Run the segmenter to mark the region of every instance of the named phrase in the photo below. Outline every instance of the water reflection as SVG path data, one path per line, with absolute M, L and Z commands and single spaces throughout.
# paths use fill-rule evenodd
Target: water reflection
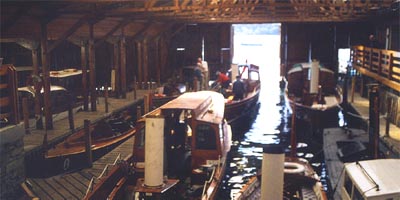
M 219 194 L 217 199 L 233 199 L 247 181 L 261 170 L 262 153 L 264 144 L 281 144 L 289 147 L 285 150 L 289 152 L 291 124 L 291 117 L 292 111 L 282 92 L 279 88 L 279 76 L 278 78 L 266 80 L 267 84 L 262 79 L 263 84 L 260 95 L 260 106 L 256 117 L 250 129 L 243 133 L 238 132 L 236 128 L 233 131 L 235 141 L 233 143 L 228 161 L 230 163 L 227 168 L 225 177 L 221 185 Z M 322 148 L 322 142 L 311 139 L 313 129 L 309 122 L 298 118 L 296 128 L 298 135 L 297 156 L 309 160 L 312 165 L 319 174 L 326 177 L 326 172 L 324 168 Z M 326 180 L 321 181 L 326 185 Z

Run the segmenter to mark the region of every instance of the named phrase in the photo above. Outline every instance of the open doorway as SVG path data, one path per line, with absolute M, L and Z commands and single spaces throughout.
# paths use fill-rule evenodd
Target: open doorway
M 233 54 L 232 63 L 239 64 L 245 64 L 246 62 L 249 64 L 254 64 L 260 66 L 260 71 L 262 79 L 261 81 L 270 79 L 271 78 L 275 79 L 279 79 L 279 70 L 280 58 L 279 54 L 280 50 L 281 34 L 281 23 L 271 23 L 267 24 L 233 24 L 233 33 Z

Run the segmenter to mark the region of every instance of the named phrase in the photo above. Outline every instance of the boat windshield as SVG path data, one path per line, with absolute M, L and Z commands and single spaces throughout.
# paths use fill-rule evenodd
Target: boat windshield
M 203 150 L 215 150 L 217 147 L 215 133 L 214 129 L 210 125 L 206 124 L 201 124 L 196 127 L 196 138 L 195 136 L 196 142 L 195 141 L 196 147 L 196 149 Z

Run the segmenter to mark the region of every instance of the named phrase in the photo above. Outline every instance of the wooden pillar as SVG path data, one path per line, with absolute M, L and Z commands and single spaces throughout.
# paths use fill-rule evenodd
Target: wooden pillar
M 145 93 L 147 94 L 144 94 L 144 112 L 145 114 L 149 112 L 150 110 L 149 93 Z
M 97 109 L 96 102 L 97 98 L 96 83 L 96 79 L 95 60 L 95 54 L 94 37 L 93 28 L 94 24 L 93 23 L 89 23 L 89 40 L 88 57 L 90 73 L 90 93 L 91 99 L 90 97 L 91 107 L 91 111 L 96 111 Z
M 84 124 L 85 138 L 85 145 L 86 159 L 87 165 L 88 167 L 92 167 L 92 161 L 93 163 L 92 154 L 91 144 L 92 142 L 90 130 L 90 120 L 84 120 Z
M 120 79 L 121 83 L 121 92 L 122 98 L 126 98 L 127 87 L 126 72 L 126 41 L 125 37 L 122 37 L 120 41 L 120 70 L 121 74 L 120 77 L 117 78 Z
M 390 117 L 392 116 L 393 110 L 391 108 L 392 101 L 390 97 L 388 97 L 387 100 L 387 110 L 386 123 L 385 132 L 385 136 L 389 137 L 390 125 Z
M 47 41 L 47 24 L 43 22 L 41 24 L 41 48 L 42 68 L 43 77 L 44 89 L 44 105 L 45 123 L 46 130 L 53 129 L 53 122 L 51 109 L 50 92 L 50 82 L 49 71 L 48 62 Z
M 150 80 L 148 79 L 149 77 L 148 71 L 149 65 L 148 58 L 149 54 L 148 49 L 148 43 L 147 39 L 144 39 L 143 42 L 143 55 L 142 53 L 143 59 L 143 74 L 144 82 L 146 83 Z
M 27 97 L 24 97 L 22 102 L 23 116 L 25 132 L 25 134 L 30 134 L 30 133 L 29 126 L 30 128 L 29 121 L 29 114 L 28 105 L 28 101 Z
M 86 41 L 82 41 L 81 44 L 81 60 L 82 78 L 82 89 L 83 103 L 84 111 L 88 111 L 89 108 L 88 107 L 89 102 L 88 101 L 88 84 L 87 86 L 88 81 L 87 64 L 87 60 L 86 51 L 87 45 Z
M 38 49 L 36 48 L 32 50 L 32 61 L 33 69 L 32 78 L 35 91 L 34 103 L 34 107 L 36 123 L 36 128 L 39 129 L 43 129 L 42 115 L 41 108 L 42 105 L 40 103 L 40 93 L 41 87 L 43 83 L 41 77 L 40 79 L 38 60 Z
M 161 85 L 161 59 L 160 57 L 161 53 L 160 53 L 162 49 L 161 50 L 160 44 L 160 40 L 159 38 L 155 40 L 155 44 L 156 48 L 154 58 L 155 56 L 156 62 L 156 81 L 158 85 Z
M 351 103 L 355 102 L 354 101 L 355 86 L 356 82 L 356 76 L 353 76 L 352 78 L 351 93 Z
M 113 56 L 114 76 L 115 76 L 113 80 L 115 81 L 115 93 L 116 98 L 120 98 L 119 97 L 121 93 L 120 75 L 120 57 L 119 46 L 118 42 L 117 42 L 113 44 Z
M 142 44 L 139 40 L 136 44 L 137 44 L 137 55 L 138 63 L 137 61 L 138 67 L 137 77 L 139 88 L 141 88 L 141 85 L 143 81 L 142 76 L 143 78 L 143 71 L 142 73 L 143 65 L 143 60 L 142 55 L 143 53 Z
M 297 144 L 296 127 L 296 106 L 294 103 L 292 106 L 292 110 L 291 127 L 291 149 L 290 153 L 291 157 L 297 157 Z
M 108 105 L 108 84 L 105 84 L 104 96 L 105 106 L 105 111 L 107 114 L 109 110 Z
M 369 88 L 369 141 L 370 151 L 373 158 L 377 159 L 379 155 L 379 87 L 378 85 L 374 85 Z

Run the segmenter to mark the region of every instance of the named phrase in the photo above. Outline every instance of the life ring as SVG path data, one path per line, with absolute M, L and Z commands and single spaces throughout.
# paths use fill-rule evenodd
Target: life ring
M 305 167 L 302 165 L 298 163 L 292 162 L 285 162 L 284 165 L 284 173 L 291 174 L 299 174 L 304 172 L 305 171 Z

